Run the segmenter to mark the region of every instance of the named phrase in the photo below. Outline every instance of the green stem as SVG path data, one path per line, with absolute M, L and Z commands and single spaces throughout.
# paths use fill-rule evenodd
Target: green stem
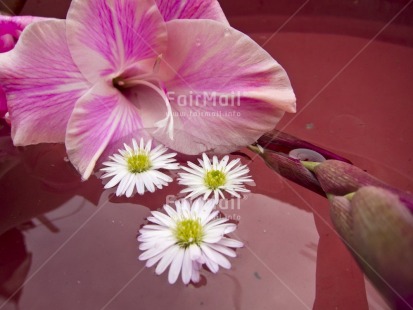
M 248 149 L 258 154 L 263 154 L 263 153 L 258 147 L 253 145 L 250 145 L 246 147 L 248 148 Z
M 315 167 L 319 165 L 321 163 L 319 162 L 303 161 L 301 161 L 301 163 L 304 167 L 313 172 Z

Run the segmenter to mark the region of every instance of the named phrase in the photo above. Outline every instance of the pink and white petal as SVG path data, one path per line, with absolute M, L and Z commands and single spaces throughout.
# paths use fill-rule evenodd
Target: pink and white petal
M 171 137 L 173 126 L 173 121 L 172 112 L 169 103 L 169 101 L 164 92 L 159 88 L 148 82 L 140 81 L 143 83 L 134 87 L 123 90 L 123 94 L 138 108 L 142 121 L 142 123 L 147 132 L 152 136 L 162 136 Z
M 157 5 L 166 22 L 175 19 L 210 19 L 218 21 L 223 23 L 228 24 L 228 22 L 217 0 L 156 0 Z
M 199 262 L 195 261 L 193 261 L 192 264 L 192 272 L 191 281 L 195 283 L 198 283 L 200 280 L 200 274 L 201 264 Z
M 34 22 L 48 20 L 49 18 L 40 17 L 32 16 L 10 16 L 0 15 L 0 36 L 6 34 L 10 34 L 17 39 L 19 35 L 24 28 L 30 24 Z
M 214 151 L 218 153 L 228 153 L 253 142 L 265 132 L 272 129 L 283 115 L 284 111 L 295 112 L 295 97 L 286 72 L 269 54 L 243 33 L 212 20 L 174 20 L 167 23 L 168 35 L 168 48 L 161 65 L 159 74 L 169 95 L 170 103 L 174 112 L 174 141 L 165 136 L 157 135 L 153 136 L 168 147 L 186 154 L 198 154 L 205 151 Z
M 85 93 L 90 86 L 84 79 L 71 58 L 65 37 L 65 22 L 61 20 L 49 20 L 38 22 L 30 25 L 25 29 L 16 46 L 12 51 L 0 55 L 0 85 L 7 96 L 7 100 L 12 126 L 12 137 L 15 145 L 26 145 L 47 142 L 64 142 L 66 127 L 76 101 Z
M 65 142 L 68 155 L 71 162 L 81 174 L 83 179 L 88 179 L 92 172 L 97 161 L 104 151 L 109 145 L 117 145 L 121 142 L 130 141 L 130 135 L 139 136 L 143 134 L 142 123 L 137 108 L 118 91 L 102 82 L 97 84 L 78 100 L 69 121 Z
M 0 53 L 3 53 L 13 49 L 17 41 L 25 27 L 32 23 L 36 21 L 47 20 L 47 18 L 28 16 L 8 16 L 0 15 Z
M 9 51 L 13 49 L 15 45 L 17 40 L 10 34 L 5 34 L 0 36 L 0 53 L 8 52 Z
M 72 56 L 81 71 L 88 80 L 94 83 L 103 77 L 114 78 L 128 70 L 139 70 L 139 61 L 151 58 L 155 58 L 164 53 L 167 39 L 166 26 L 154 0 L 114 0 L 110 1 L 102 0 L 73 0 L 67 16 L 67 37 Z

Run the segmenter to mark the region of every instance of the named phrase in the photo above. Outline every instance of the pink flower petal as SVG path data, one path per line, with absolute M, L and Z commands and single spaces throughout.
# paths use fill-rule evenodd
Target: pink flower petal
M 80 70 L 88 80 L 94 83 L 104 77 L 111 79 L 116 77 L 128 70 L 132 70 L 141 74 L 146 73 L 139 61 L 156 57 L 164 52 L 167 38 L 166 30 L 164 21 L 154 2 L 150 0 L 115 0 L 111 1 L 101 0 L 73 0 L 67 16 L 67 36 L 70 49 L 73 58 Z
M 166 22 L 175 19 L 210 19 L 222 22 L 228 24 L 228 22 L 217 0 L 156 0 L 157 5 Z
M 0 88 L 0 117 L 4 117 L 8 110 L 7 106 L 7 102 L 5 94 L 1 87 Z
M 22 31 L 25 27 L 34 22 L 39 21 L 46 20 L 49 18 L 30 16 L 8 16 L 0 15 L 0 35 L 2 35 L 6 33 L 12 34 L 14 36 L 16 33 L 16 31 Z
M 32 23 L 37 21 L 46 20 L 47 18 L 28 16 L 8 16 L 0 15 L 0 53 L 6 52 L 12 49 L 15 45 L 21 33 L 26 26 Z
M 27 27 L 20 38 L 18 43 L 12 51 L 0 55 L 0 84 L 6 94 L 12 125 L 12 137 L 15 145 L 25 145 L 46 142 L 64 142 L 67 123 L 76 101 L 86 91 L 89 86 L 85 81 L 70 57 L 65 38 L 65 22 L 61 20 L 49 20 L 35 23 Z
M 0 53 L 3 53 L 8 51 L 14 48 L 15 45 L 17 40 L 10 34 L 5 34 L 0 36 Z
M 206 20 L 175 20 L 167 23 L 168 33 L 168 48 L 161 64 L 160 75 L 164 83 L 174 114 L 174 140 L 170 140 L 167 136 L 154 134 L 154 137 L 167 146 L 177 151 L 188 154 L 196 154 L 210 150 L 217 152 L 226 153 L 253 142 L 265 132 L 273 129 L 285 111 L 295 112 L 295 96 L 286 73 L 280 65 L 266 52 L 247 36 L 236 30 L 214 21 Z
M 66 147 L 70 161 L 78 170 L 81 174 L 83 179 L 88 179 L 92 172 L 96 162 L 108 145 L 126 141 L 132 134 L 135 138 L 139 138 L 145 134 L 140 116 L 135 105 L 133 104 L 116 89 L 103 82 L 95 85 L 91 90 L 78 100 L 69 122 L 66 137 Z

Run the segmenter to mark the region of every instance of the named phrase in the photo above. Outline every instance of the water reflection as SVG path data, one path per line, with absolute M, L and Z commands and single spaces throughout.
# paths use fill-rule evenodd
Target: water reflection
M 24 236 L 21 229 L 13 228 L 0 236 L 0 296 L 5 299 L 9 299 L 17 305 L 22 293 L 21 288 L 29 272 L 32 260 L 32 254 L 28 252 L 27 248 L 25 244 Z
M 101 182 L 93 178 L 86 182 L 81 182 L 79 176 L 70 164 L 65 159 L 65 150 L 63 145 L 39 145 L 22 148 L 17 148 L 13 146 L 10 136 L 10 127 L 1 119 L 0 128 L 0 197 L 1 201 L 0 216 L 0 295 L 5 298 L 17 303 L 21 295 L 21 287 L 25 281 L 31 265 L 32 255 L 27 251 L 23 231 L 32 229 L 36 227 L 32 219 L 36 218 L 37 225 L 44 225 L 52 233 L 60 232 L 57 224 L 47 218 L 46 213 L 56 209 L 75 196 L 83 197 L 96 206 L 102 193 Z
M 65 150 L 63 145 L 57 144 L 43 144 L 21 148 L 14 148 L 9 133 L 9 129 L 3 122 L 3 127 L 0 132 L 1 151 L 0 156 L 0 188 L 2 208 L 0 208 L 0 234 L 25 222 L 57 208 L 75 196 L 82 196 L 95 205 L 98 203 L 102 190 L 101 182 L 93 178 L 86 182 L 81 182 L 79 176 L 69 162 L 65 161 Z M 45 223 L 44 218 L 39 219 Z

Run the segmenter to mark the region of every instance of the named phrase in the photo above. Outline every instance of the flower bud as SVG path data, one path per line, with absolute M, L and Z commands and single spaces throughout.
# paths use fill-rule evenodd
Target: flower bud
M 284 154 L 266 150 L 262 153 L 259 153 L 269 167 L 282 176 L 308 189 L 320 194 L 324 196 L 324 192 L 321 188 L 319 183 L 312 173 L 302 165 L 300 161 L 296 159 L 291 158 Z
M 359 168 L 345 162 L 334 160 L 328 160 L 314 166 L 313 171 L 325 192 L 338 196 L 342 196 L 357 191 L 362 186 L 370 185 L 382 187 L 388 187 L 385 183 L 372 176 Z
M 413 197 L 407 193 L 394 188 L 357 167 L 340 161 L 332 160 L 328 160 L 321 163 L 313 165 L 311 169 L 314 173 L 322 189 L 328 194 L 339 196 L 343 196 L 355 192 L 360 188 L 364 186 L 376 186 L 387 190 L 398 196 L 405 206 L 413 213 Z
M 390 190 L 372 186 L 363 186 L 352 195 L 345 197 L 329 196 L 331 204 L 331 217 L 336 228 L 367 276 L 389 301 L 394 308 L 401 309 L 409 309 L 409 303 L 413 294 L 413 215 L 401 197 Z
M 350 200 L 344 196 L 339 196 L 327 195 L 330 202 L 330 216 L 334 225 L 336 229 L 342 237 L 346 240 L 350 240 L 353 234 L 352 227 L 351 209 Z

